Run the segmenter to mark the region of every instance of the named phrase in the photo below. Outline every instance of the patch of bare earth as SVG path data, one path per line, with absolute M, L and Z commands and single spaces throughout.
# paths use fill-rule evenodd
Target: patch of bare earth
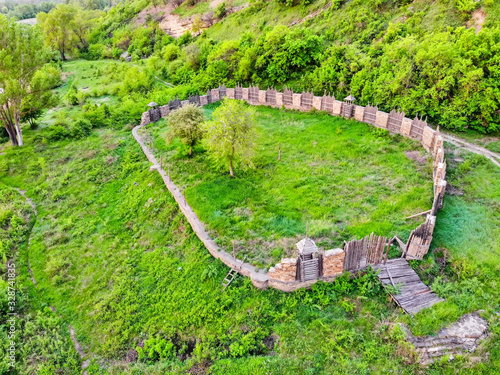
M 189 374 L 194 374 L 199 375 L 206 374 L 211 365 L 211 363 L 207 361 L 203 361 L 205 362 L 194 364 L 188 371 Z
M 181 19 L 180 16 L 172 13 L 172 11 L 176 8 L 170 3 L 166 5 L 154 6 L 144 9 L 139 13 L 134 21 L 136 25 L 141 25 L 146 23 L 147 16 L 150 15 L 154 19 L 158 20 L 160 29 L 173 37 L 179 37 L 189 30 L 192 23 L 190 19 Z
M 471 17 L 472 18 L 468 21 L 467 26 L 469 28 L 473 27 L 476 31 L 476 35 L 481 30 L 487 15 L 483 10 L 482 8 L 478 8 L 472 13 Z
M 426 157 L 421 155 L 420 151 L 406 151 L 405 154 L 406 155 L 408 159 L 415 161 L 418 165 L 423 167 L 424 166 L 427 164 L 427 159 Z
M 464 195 L 464 191 L 458 187 L 452 185 L 448 183 L 446 187 L 446 194 L 453 195 L 463 196 Z
M 217 6 L 218 5 L 224 2 L 226 0 L 214 0 L 210 3 L 210 7 L 211 9 L 215 9 Z

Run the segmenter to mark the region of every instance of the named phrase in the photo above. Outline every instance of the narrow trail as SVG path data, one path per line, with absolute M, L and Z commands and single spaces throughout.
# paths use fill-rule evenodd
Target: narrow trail
M 26 200 L 30 205 L 33 209 L 35 214 L 35 220 L 30 230 L 28 241 L 27 252 L 27 259 L 28 271 L 30 274 L 32 281 L 36 288 L 37 285 L 36 280 L 32 271 L 30 262 L 29 253 L 31 244 L 32 232 L 38 218 L 38 213 L 36 205 L 26 194 L 26 191 L 22 190 L 18 188 L 15 188 Z
M 161 84 L 165 86 L 170 88 L 174 88 L 176 86 L 172 84 L 161 79 L 157 76 L 154 76 L 155 79 Z M 137 66 L 139 65 L 132 64 L 132 66 L 138 68 L 139 71 L 142 72 L 141 67 Z
M 314 12 L 301 19 L 297 21 L 293 21 L 289 26 L 295 26 L 301 24 L 309 19 L 316 17 L 318 15 L 324 11 L 328 9 L 332 6 L 332 3 L 331 2 L 327 4 Z
M 482 155 L 489 159 L 496 165 L 500 167 L 500 155 L 485 148 L 466 141 L 460 138 L 445 133 L 441 133 L 445 141 L 458 147 L 477 154 Z
M 157 76 L 155 76 L 155 80 L 156 78 L 159 82 L 159 83 L 164 85 L 170 88 L 174 88 L 175 86 L 172 84 L 161 79 Z
M 30 230 L 28 241 L 27 252 L 27 259 L 28 271 L 30 274 L 33 283 L 37 288 L 37 283 L 32 270 L 31 267 L 29 255 L 29 252 L 31 244 L 32 232 L 38 218 L 38 214 L 37 207 L 33 200 L 26 195 L 26 191 L 18 188 L 15 188 L 26 200 L 33 209 L 35 216 L 35 221 L 32 226 Z M 88 367 L 90 361 L 87 357 L 82 347 L 77 340 L 75 332 L 72 326 L 69 325 L 70 336 L 76 351 L 78 352 L 82 360 L 82 364 L 81 369 L 84 370 Z M 56 309 L 52 306 L 48 307 L 57 315 Z M 84 375 L 88 372 L 82 371 Z

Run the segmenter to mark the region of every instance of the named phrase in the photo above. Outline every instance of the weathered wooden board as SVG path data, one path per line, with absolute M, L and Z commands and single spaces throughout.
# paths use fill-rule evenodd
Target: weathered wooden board
M 386 264 L 379 264 L 372 267 L 376 270 L 380 270 L 378 276 L 383 285 L 395 285 L 400 284 L 399 293 L 392 296 L 399 306 L 407 313 L 413 315 L 425 308 L 428 308 L 443 300 L 433 292 L 420 279 L 418 275 L 411 267 L 406 259 L 401 258 L 387 260 Z

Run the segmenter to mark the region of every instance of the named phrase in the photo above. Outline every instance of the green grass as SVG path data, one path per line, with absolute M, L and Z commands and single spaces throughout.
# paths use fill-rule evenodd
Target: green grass
M 31 280 L 28 270 L 28 257 L 27 250 L 29 233 L 35 222 L 35 215 L 33 209 L 18 191 L 0 182 L 0 316 L 2 323 L 0 327 L 0 374 L 16 374 L 53 373 L 57 370 L 61 374 L 75 374 L 81 364 L 77 353 L 72 344 L 66 322 L 57 317 L 48 307 L 43 308 L 38 299 L 37 291 Z M 9 371 L 8 350 L 12 341 L 15 342 L 16 352 L 15 369 Z M 16 333 L 14 338 L 9 336 L 7 321 L 13 317 L 7 313 L 16 313 L 15 320 Z M 6 264 L 7 259 L 13 263 L 16 275 L 14 279 L 8 277 Z M 8 287 L 16 291 L 14 306 L 11 293 Z
M 364 124 L 322 114 L 292 113 L 258 106 L 256 120 L 258 135 L 255 163 L 255 169 L 246 171 L 237 170 L 235 179 L 230 178 L 228 171 L 215 170 L 204 150 L 200 146 L 192 159 L 185 157 L 183 146 L 176 142 L 168 146 L 162 138 L 167 126 L 164 121 L 149 127 L 155 135 L 155 145 L 165 161 L 169 164 L 173 181 L 186 191 L 187 199 L 202 221 L 206 223 L 222 246 L 230 250 L 232 240 L 237 241 L 236 249 L 261 267 L 268 267 L 279 261 L 281 257 L 294 255 L 293 244 L 305 235 L 307 223 L 309 235 L 326 248 L 342 247 L 343 241 L 361 237 L 374 232 L 379 235 L 407 237 L 421 219 L 405 220 L 406 216 L 427 210 L 432 205 L 432 182 L 431 167 L 428 161 L 420 165 L 406 156 L 405 151 L 418 150 L 425 156 L 425 152 L 418 143 L 393 136 Z M 281 141 L 282 161 L 278 161 L 278 145 Z M 207 108 L 207 116 L 213 111 L 214 106 Z
M 287 7 L 275 1 L 268 1 L 262 2 L 260 6 L 256 8 L 248 8 L 228 16 L 221 22 L 216 23 L 206 31 L 207 35 L 216 40 L 229 40 L 236 39 L 242 34 L 238 31 L 245 32 L 250 31 L 258 35 L 265 27 L 279 25 L 279 24 L 288 25 L 303 18 L 311 13 L 327 4 L 327 0 L 314 0 L 312 4 L 305 7 L 296 6 L 294 7 Z
M 119 81 L 111 79 L 105 72 L 113 67 L 126 65 L 125 63 L 108 60 L 97 61 L 77 60 L 73 60 L 62 64 L 63 84 L 53 91 L 61 98 L 66 94 L 72 85 L 78 89 L 93 96 L 86 99 L 86 103 L 92 103 L 113 105 L 117 103 L 118 99 L 116 96 L 107 94 L 115 89 L 120 85 Z M 82 110 L 80 106 L 73 106 L 67 107 L 61 102 L 59 106 L 55 108 L 47 110 L 38 122 L 41 127 L 47 127 L 61 121 L 72 122 L 80 117 Z
M 354 1 L 342 2 L 338 9 L 331 8 L 312 18 L 294 27 L 307 28 L 320 35 L 325 35 L 329 42 L 337 44 L 341 42 L 350 43 L 354 40 L 369 44 L 373 40 L 381 37 L 390 24 L 397 24 L 403 21 L 418 25 L 417 31 L 421 33 L 443 31 L 449 26 L 455 27 L 462 26 L 466 24 L 459 13 L 454 7 L 451 0 L 437 3 L 429 0 L 423 0 L 413 1 L 410 7 L 397 6 L 391 1 L 381 2 L 358 0 Z M 281 24 L 289 26 L 303 19 L 308 15 L 331 3 L 325 0 L 314 0 L 311 5 L 289 7 L 273 1 L 264 1 L 259 6 L 241 11 L 229 16 L 206 31 L 209 36 L 217 40 L 237 39 L 241 35 L 234 34 L 240 30 L 244 32 L 251 31 L 258 34 L 266 27 Z
M 434 243 L 438 247 L 444 246 L 453 253 L 455 257 L 464 258 L 475 261 L 475 263 L 486 263 L 495 264 L 500 256 L 500 183 L 500 169 L 484 157 L 461 151 L 461 155 L 465 157 L 465 162 L 448 171 L 448 184 L 462 191 L 464 196 L 445 196 L 445 209 L 440 212 L 437 219 L 439 224 L 436 229 Z M 448 159 L 453 163 L 453 155 L 449 155 Z
M 212 2 L 208 0 L 199 1 L 199 2 L 193 6 L 189 6 L 185 3 L 182 4 L 171 13 L 179 15 L 182 18 L 184 18 L 195 15 L 201 15 L 208 12 L 210 9 L 210 2 Z
M 190 6 L 185 3 L 182 4 L 171 13 L 179 15 L 181 18 L 185 18 L 193 16 L 200 16 L 214 10 L 216 8 L 211 8 L 210 5 L 212 2 L 212 0 L 202 0 L 197 2 L 194 6 Z M 234 0 L 232 5 L 236 7 L 248 4 L 249 0 Z M 226 10 L 227 8 L 228 1 L 226 1 Z
M 0 181 L 25 189 L 38 205 L 39 217 L 33 231 L 30 259 L 38 285 L 36 293 L 30 294 L 30 302 L 37 310 L 52 305 L 64 319 L 58 326 L 67 346 L 66 324 L 71 323 L 87 353 L 94 353 L 88 374 L 154 374 L 179 373 L 199 369 L 216 374 L 279 374 L 298 373 L 315 374 L 386 373 L 413 374 L 417 372 L 433 374 L 459 373 L 468 374 L 493 373 L 499 369 L 498 341 L 498 324 L 493 313 L 498 307 L 498 266 L 470 269 L 469 263 L 450 263 L 445 274 L 449 278 L 438 285 L 447 302 L 417 314 L 415 321 L 401 315 L 371 277 L 349 281 L 345 279 L 292 293 L 256 290 L 246 278 L 238 277 L 224 293 L 220 293 L 220 284 L 228 269 L 209 254 L 194 234 L 157 173 L 149 172 L 149 164 L 130 132 L 100 129 L 85 139 L 44 143 L 36 136 L 44 130 L 25 130 L 26 147 L 5 149 L 6 155 L 0 156 Z M 492 354 L 483 363 L 447 362 L 429 369 L 420 369 L 400 333 L 392 328 L 394 322 L 407 320 L 415 333 L 433 333 L 463 313 L 483 307 L 492 326 L 492 336 L 481 350 Z M 178 355 L 162 360 L 144 360 L 138 363 L 124 364 L 125 353 L 151 337 L 173 343 Z M 289 127 L 301 138 L 300 126 L 312 128 L 332 119 L 292 113 L 283 115 Z M 364 125 L 340 121 L 332 124 L 343 130 L 335 136 L 372 137 Z M 469 195 L 480 206 L 482 199 L 497 199 L 497 192 L 478 182 L 470 185 Z M 486 180 L 496 178 L 496 172 L 485 164 L 468 168 L 462 166 L 461 175 L 471 179 L 480 176 Z M 413 146 L 384 137 L 379 140 L 388 149 Z M 262 108 L 259 117 L 269 123 L 282 124 L 269 114 L 281 112 Z M 470 244 L 462 242 L 449 249 L 452 254 L 463 252 Z M 446 238 L 443 233 L 441 246 L 449 246 L 455 233 Z M 41 319 L 37 333 L 53 326 Z M 40 351 L 63 344 L 44 344 L 39 342 Z M 68 363 L 63 354 L 57 354 L 55 363 Z M 419 264 L 433 266 L 431 256 Z M 365 167 L 359 163 L 351 168 L 352 172 Z M 25 273 L 23 287 L 27 287 L 30 282 Z M 450 174 L 459 168 L 450 163 Z M 53 332 L 41 335 L 48 338 L 55 337 Z M 20 256 L 25 257 L 25 248 L 20 248 Z M 282 164 L 287 163 L 285 148 Z M 275 159 L 275 149 L 268 158 Z M 446 203 L 443 214 L 451 207 Z M 373 153 L 372 158 L 384 157 Z
M 311 367 L 327 373 L 335 366 L 344 371 L 366 368 L 399 369 L 403 374 L 406 370 L 396 353 L 399 343 L 386 326 L 376 337 L 372 333 L 384 319 L 397 313 L 372 277 L 360 293 L 355 283 L 344 280 L 334 284 L 319 285 L 312 290 L 289 294 L 273 290 L 261 291 L 252 287 L 248 279 L 238 277 L 224 294 L 220 292 L 220 283 L 228 269 L 208 253 L 194 234 L 158 175 L 148 171 L 148 163 L 130 132 L 100 130 L 83 140 L 54 142 L 46 145 L 34 141 L 37 132 L 27 131 L 25 148 L 9 149 L 0 159 L 1 180 L 10 185 L 23 187 L 38 205 L 39 217 L 34 229 L 30 254 L 32 268 L 38 283 L 38 295 L 32 302 L 43 306 L 51 305 L 74 326 L 79 341 L 97 357 L 88 373 L 114 373 L 120 365 L 100 366 L 101 360 L 122 359 L 125 353 L 150 336 L 157 335 L 175 343 L 176 350 L 188 353 L 163 362 L 146 361 L 120 371 L 151 373 L 179 373 L 196 365 L 208 368 L 222 359 L 224 365 L 214 367 L 214 373 L 219 373 L 224 366 L 241 358 L 270 359 L 266 367 L 270 373 L 282 373 L 281 368 L 302 373 Z M 302 335 L 320 355 L 315 363 L 300 354 L 297 334 Z M 269 340 L 277 342 L 276 347 L 263 345 Z M 329 354 L 336 349 L 340 354 L 332 358 Z M 337 334 L 338 340 L 324 339 Z M 352 303 L 353 310 L 341 306 Z M 368 347 L 373 356 L 366 357 Z M 38 158 L 29 158 L 35 151 Z M 374 355 L 379 350 L 386 355 Z M 273 357 L 273 349 L 280 353 Z

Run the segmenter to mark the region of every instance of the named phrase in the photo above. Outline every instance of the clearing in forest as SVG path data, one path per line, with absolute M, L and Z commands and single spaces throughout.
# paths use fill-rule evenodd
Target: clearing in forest
M 373 232 L 379 235 L 407 237 L 419 219 L 405 220 L 406 216 L 429 209 L 432 203 L 432 181 L 430 157 L 418 143 L 356 121 L 342 119 L 319 113 L 312 114 L 257 107 L 256 112 L 257 131 L 255 169 L 244 171 L 236 169 L 236 178 L 231 178 L 227 172 L 215 169 L 203 147 L 196 148 L 193 157 L 188 157 L 188 149 L 179 141 L 175 140 L 169 145 L 164 138 L 168 125 L 165 119 L 147 126 L 154 143 L 156 156 L 162 156 L 165 170 L 170 169 L 171 178 L 185 193 L 187 200 L 219 245 L 229 251 L 234 248 L 240 258 L 247 254 L 247 260 L 258 266 L 266 268 L 293 254 L 293 245 L 306 234 L 315 239 L 319 246 L 325 249 L 342 246 L 343 241 L 364 236 Z M 217 104 L 205 106 L 205 116 L 209 119 Z M 281 142 L 282 160 L 278 161 L 278 147 Z M 416 150 L 420 157 L 414 158 Z

